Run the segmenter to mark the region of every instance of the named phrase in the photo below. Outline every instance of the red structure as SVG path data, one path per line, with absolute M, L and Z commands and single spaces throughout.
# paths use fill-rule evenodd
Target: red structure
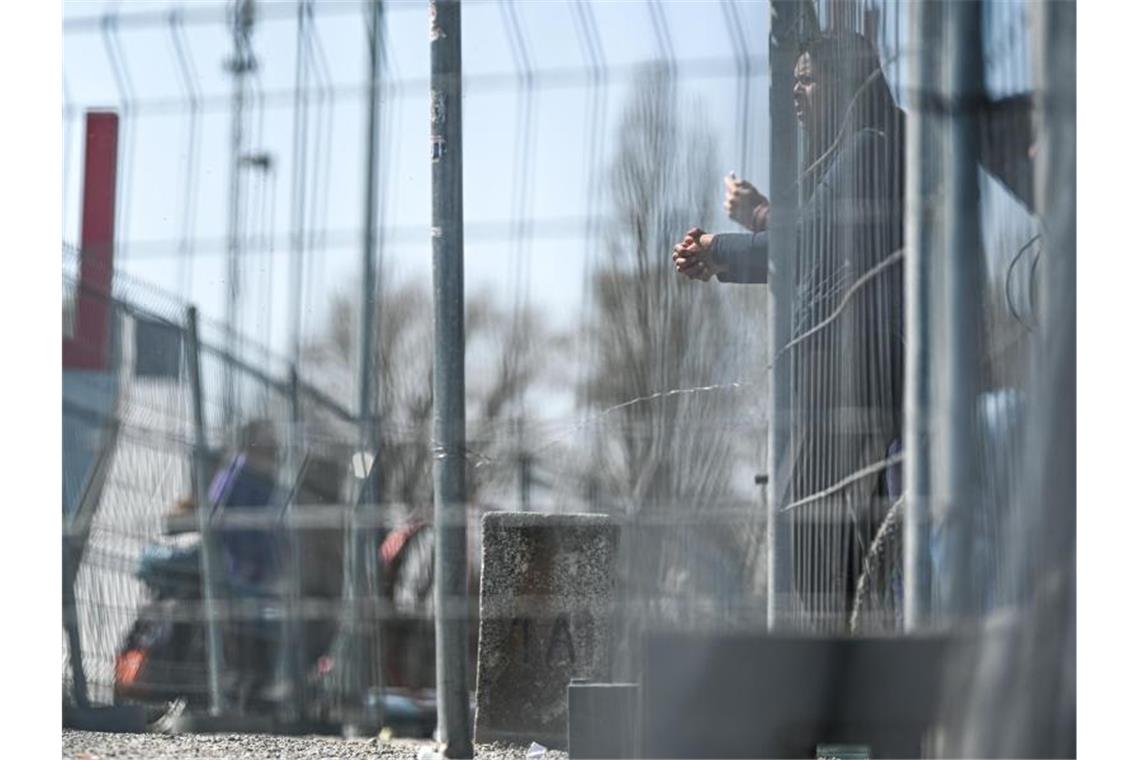
M 113 275 L 114 231 L 116 195 L 117 147 L 119 123 L 118 114 L 108 112 L 87 112 L 85 133 L 85 154 L 79 282 L 76 295 L 75 326 L 72 338 L 64 338 L 62 350 L 63 368 L 75 370 L 106 370 L 110 323 L 110 300 Z

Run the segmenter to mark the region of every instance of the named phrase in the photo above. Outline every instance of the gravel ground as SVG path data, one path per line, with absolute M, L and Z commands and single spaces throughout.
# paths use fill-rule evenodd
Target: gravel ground
M 418 760 L 421 752 L 428 753 L 434 745 L 429 741 L 394 739 L 385 743 L 375 739 L 352 740 L 319 736 L 301 737 L 247 734 L 209 734 L 185 735 L 105 733 L 64 730 L 62 737 L 62 757 L 71 760 L 103 760 L 107 758 L 138 760 L 166 760 L 172 758 L 231 758 L 235 760 L 250 760 L 266 758 L 319 758 L 323 760 L 351 760 L 359 758 L 394 760 Z M 527 747 L 496 743 L 476 746 L 475 757 L 490 760 L 526 760 Z M 567 753 L 548 750 L 543 760 L 567 760 Z

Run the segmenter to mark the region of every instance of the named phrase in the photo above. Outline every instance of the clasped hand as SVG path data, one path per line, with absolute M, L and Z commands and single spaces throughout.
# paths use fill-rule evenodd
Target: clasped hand
M 682 241 L 674 246 L 672 257 L 676 271 L 692 279 L 707 281 L 724 269 L 715 259 L 712 251 L 714 236 L 705 232 L 699 228 L 695 227 L 688 231 Z

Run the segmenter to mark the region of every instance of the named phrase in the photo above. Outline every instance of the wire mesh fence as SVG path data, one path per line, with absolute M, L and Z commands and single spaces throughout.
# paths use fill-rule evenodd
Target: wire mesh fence
M 763 45 L 741 26 L 763 27 L 761 5 L 724 3 L 710 19 L 698 5 L 649 4 L 619 8 L 573 2 L 553 7 L 490 2 L 468 6 L 466 23 L 484 32 L 471 38 L 495 50 L 467 64 L 468 154 L 497 157 L 468 167 L 469 186 L 495 188 L 482 208 L 469 200 L 470 278 L 482 286 L 467 308 L 473 415 L 468 444 L 472 503 L 545 509 L 608 509 L 631 520 L 694 522 L 667 552 L 673 559 L 701 552 L 703 595 L 711 598 L 726 577 L 743 592 L 737 602 L 759 611 L 753 594 L 762 594 L 761 514 L 737 506 L 756 496 L 755 471 L 742 452 L 760 446 L 762 377 L 747 370 L 762 363 L 762 294 L 701 294 L 725 316 L 703 320 L 681 374 L 671 367 L 670 346 L 693 328 L 678 322 L 640 340 L 614 321 L 635 317 L 611 297 L 624 288 L 646 309 L 687 305 L 690 299 L 655 261 L 692 206 L 711 218 L 713 185 L 678 200 L 672 186 L 713 170 L 728 152 L 737 171 L 756 177 L 766 160 L 762 136 L 738 119 L 665 120 L 674 101 L 698 105 L 699 92 L 733 104 L 726 112 L 745 118 L 761 106 L 752 93 L 762 77 Z M 257 4 L 252 24 L 235 42 L 232 11 L 221 5 L 114 9 L 99 17 L 87 6 L 67 20 L 66 118 L 71 126 L 91 104 L 117 104 L 123 123 L 117 275 L 160 283 L 217 320 L 203 319 L 203 384 L 208 389 L 225 387 L 227 371 L 243 378 L 229 407 L 243 410 L 238 419 L 287 416 L 284 403 L 255 378 L 285 378 L 288 364 L 258 346 L 271 344 L 340 404 L 352 409 L 361 300 L 352 290 L 362 178 L 343 141 L 364 121 L 366 4 Z M 410 5 L 387 4 L 379 34 L 384 59 L 379 90 L 381 180 L 376 233 L 383 283 L 377 305 L 377 422 L 383 454 L 382 502 L 423 506 L 431 498 L 428 367 L 423 349 L 427 294 L 414 283 L 424 215 L 407 190 L 424 181 L 411 114 L 426 101 L 426 59 L 418 52 L 422 20 Z M 738 487 L 726 490 L 711 471 L 695 492 L 679 477 L 665 489 L 640 473 L 676 435 L 663 424 L 663 409 L 675 409 L 694 450 L 711 441 L 700 466 L 731 473 Z M 700 521 L 670 504 L 682 490 L 707 510 L 734 511 L 749 535 L 704 536 Z M 622 213 L 638 213 L 654 231 L 631 258 L 607 199 L 622 194 Z M 574 282 L 553 305 L 564 314 L 580 307 L 597 326 L 575 331 L 542 313 L 552 282 L 566 282 L 567 271 Z M 644 367 L 631 382 L 613 383 L 622 373 L 573 361 L 574 351 L 622 355 Z M 204 410 L 211 434 L 232 443 L 235 429 L 224 398 L 207 389 Z M 694 19 L 725 43 L 722 53 L 687 51 L 677 42 Z M 724 421 L 744 433 L 730 441 L 710 415 L 726 418 L 732 397 L 753 399 L 751 414 Z M 618 177 L 614 149 L 633 157 L 628 170 L 655 174 L 650 184 Z M 657 166 L 651 150 L 677 154 L 692 146 L 694 159 Z M 615 39 L 612 25 L 634 19 L 642 34 Z M 710 340 L 717 331 L 736 334 L 739 352 Z M 727 382 L 700 369 L 711 359 L 732 373 Z M 743 573 L 719 556 L 724 546 L 748 563 Z M 654 282 L 639 281 L 631 269 L 654 265 Z M 608 454 L 618 430 L 632 442 Z M 535 34 L 564 44 L 538 49 Z M 563 161 L 582 145 L 588 161 Z M 757 320 L 736 320 L 728 315 L 745 308 Z M 236 311 L 229 305 L 235 279 L 240 279 Z M 238 212 L 218 202 L 238 195 Z M 641 99 L 621 110 L 627 91 Z M 478 272 L 481 258 L 498 261 Z M 647 574 L 663 562 L 646 560 Z
M 310 709 L 343 710 L 381 683 L 381 654 L 358 649 L 377 639 L 381 599 L 401 596 L 395 628 L 421 624 L 424 613 L 423 580 L 403 582 L 423 570 L 421 525 L 394 508 L 383 519 L 356 508 L 353 467 L 372 457 L 342 427 L 348 413 L 292 372 L 277 376 L 268 355 L 252 367 L 220 347 L 226 332 L 215 324 L 201 330 L 176 298 L 120 278 L 110 298 L 65 275 L 64 287 L 77 301 L 94 301 L 107 310 L 106 361 L 97 369 L 66 369 L 63 406 L 65 551 L 68 641 L 65 647 L 64 695 L 75 702 L 107 705 L 140 701 L 161 709 L 177 701 L 194 708 L 213 706 L 218 688 L 236 710 L 259 704 L 311 705 Z M 405 545 L 390 557 L 394 571 L 383 589 L 378 578 L 347 568 L 362 590 L 356 607 L 342 600 L 346 550 L 369 537 L 350 530 L 361 520 L 379 549 L 378 529 L 399 527 Z M 239 420 L 223 418 L 223 397 L 230 382 L 247 416 Z M 346 700 L 346 672 L 359 680 L 355 700 Z M 211 653 L 208 639 L 215 630 L 221 646 Z M 267 702 L 261 691 L 286 690 Z M 215 556 L 202 557 L 207 541 Z
M 468 556 L 479 557 L 477 518 L 488 510 L 609 513 L 624 530 L 615 579 L 613 680 L 641 678 L 643 634 L 660 628 L 891 635 L 1028 615 L 1070 545 L 1062 526 L 1074 503 L 1029 498 L 1061 475 L 1038 469 L 1043 458 L 1068 468 L 1075 443 L 1062 430 L 1070 356 L 1054 343 L 1074 321 L 1062 263 L 1075 256 L 1064 224 L 1042 206 L 1044 176 L 1066 183 L 1073 86 L 1037 60 L 1073 28 L 1051 20 L 1069 4 L 1026 2 L 913 3 L 891 0 L 503 3 L 464 3 L 464 115 Z M 152 677 L 150 699 L 283 710 L 290 717 L 378 709 L 382 688 L 434 686 L 433 464 L 430 251 L 427 11 L 416 3 L 289 2 L 65 8 L 64 332 L 73 341 L 85 286 L 69 229 L 87 213 L 80 200 L 81 117 L 110 106 L 120 117 L 111 360 L 105 373 L 64 372 L 64 510 L 81 542 L 73 605 L 90 700 L 132 699 L 141 631 L 220 619 L 221 641 L 195 636 Z M 197 574 L 196 598 L 163 588 L 151 573 L 183 564 Z M 217 562 L 192 538 L 205 507 Z M 74 637 L 65 646 L 65 699 L 75 697 Z M 220 603 L 212 612 L 202 575 L 214 563 Z M 191 341 L 186 305 L 201 314 Z M 369 50 L 378 51 L 378 79 L 370 79 Z

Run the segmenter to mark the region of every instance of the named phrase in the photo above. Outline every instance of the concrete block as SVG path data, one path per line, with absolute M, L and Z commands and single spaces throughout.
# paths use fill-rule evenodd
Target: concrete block
M 638 730 L 640 726 L 639 686 L 634 683 L 595 683 L 573 682 L 568 686 L 568 754 L 572 760 L 619 759 L 640 757 Z
M 500 740 L 528 743 L 533 740 L 552 748 L 564 749 L 567 744 L 567 686 L 574 677 L 597 682 L 608 680 L 611 661 L 610 620 L 615 583 L 614 568 L 619 529 L 608 516 L 585 514 L 555 515 L 501 512 L 487 514 L 483 520 L 480 620 L 477 681 L 476 742 Z
M 652 632 L 646 636 L 644 675 L 642 686 L 642 751 L 649 758 L 814 757 L 822 745 L 846 745 L 849 756 L 868 747 L 871 758 L 922 757 L 923 739 L 936 720 L 951 639 L 935 635 L 873 638 Z

